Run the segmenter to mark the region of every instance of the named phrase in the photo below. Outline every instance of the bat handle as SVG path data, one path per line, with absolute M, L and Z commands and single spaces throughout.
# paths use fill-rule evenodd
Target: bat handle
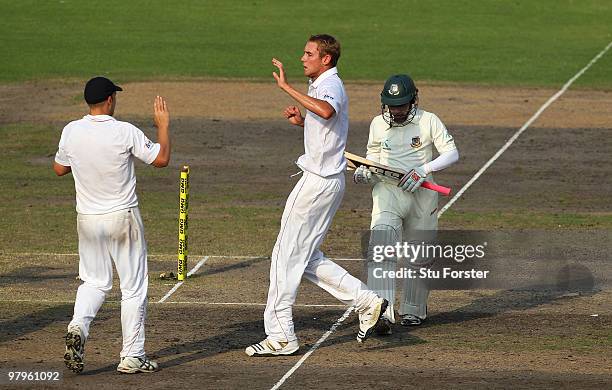
M 449 196 L 451 192 L 451 188 L 446 187 L 429 182 L 425 181 L 426 182 L 423 182 L 421 186 L 427 189 L 438 192 L 439 193 L 444 196 Z

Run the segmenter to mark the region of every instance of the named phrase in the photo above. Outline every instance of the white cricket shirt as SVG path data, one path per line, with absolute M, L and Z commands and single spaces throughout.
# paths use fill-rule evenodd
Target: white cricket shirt
M 306 112 L 304 127 L 304 144 L 305 152 L 297 161 L 298 166 L 304 170 L 323 177 L 327 177 L 344 171 L 346 166 L 344 155 L 348 131 L 348 99 L 342 82 L 338 75 L 336 67 L 324 71 L 316 80 L 309 82 L 308 96 L 328 102 L 335 109 L 335 114 L 327 120 L 309 111 Z
M 160 145 L 149 140 L 141 130 L 127 122 L 118 121 L 111 116 L 103 115 L 87 115 L 81 119 L 71 122 L 63 129 L 55 159 L 58 164 L 71 167 L 76 189 L 76 211 L 81 214 L 103 214 L 137 206 L 136 181 L 133 156 L 150 165 L 159 153 Z
M 381 115 L 375 117 L 371 123 L 366 158 L 388 166 L 400 168 L 407 171 L 423 165 L 432 161 L 433 151 L 434 146 L 440 154 L 457 149 L 453 138 L 439 118 L 434 114 L 417 108 L 417 112 L 411 123 L 401 127 L 390 127 L 385 121 Z

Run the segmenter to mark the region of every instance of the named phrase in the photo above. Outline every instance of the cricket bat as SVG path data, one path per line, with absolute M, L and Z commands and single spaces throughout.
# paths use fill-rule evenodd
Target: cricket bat
M 345 151 L 344 155 L 347 160 L 348 167 L 352 169 L 356 169 L 360 166 L 365 166 L 373 173 L 398 181 L 408 172 L 398 168 L 393 168 L 373 161 Z M 425 188 L 439 193 L 444 196 L 449 196 L 451 192 L 450 188 L 442 186 L 430 182 L 424 181 L 421 186 Z

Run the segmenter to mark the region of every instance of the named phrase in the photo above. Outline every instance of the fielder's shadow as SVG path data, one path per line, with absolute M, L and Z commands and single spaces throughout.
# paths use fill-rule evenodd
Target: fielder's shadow
M 0 286 L 5 286 L 13 284 L 34 283 L 43 283 L 52 280 L 67 280 L 74 279 L 75 273 L 74 272 L 65 272 L 53 274 L 48 273 L 59 270 L 65 270 L 65 268 L 42 266 L 27 266 L 16 269 L 4 274 L 0 275 Z
M 73 307 L 72 303 L 52 306 L 33 313 L 24 315 L 17 318 L 3 321 L 0 325 L 2 328 L 2 332 L 0 335 L 0 343 L 17 340 L 24 337 L 29 334 L 45 328 L 57 322 L 63 322 L 68 323 L 72 315 Z

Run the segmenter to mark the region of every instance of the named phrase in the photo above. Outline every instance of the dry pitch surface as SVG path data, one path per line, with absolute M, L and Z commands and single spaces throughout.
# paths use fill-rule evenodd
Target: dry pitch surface
M 574 387 L 602 388 L 612 384 L 612 297 L 609 280 L 609 232 L 596 226 L 569 232 L 563 226 L 548 229 L 550 248 L 573 250 L 580 255 L 571 260 L 586 262 L 599 281 L 593 292 L 561 295 L 550 291 L 480 290 L 474 291 L 433 291 L 428 324 L 412 331 L 396 326 L 391 337 L 370 339 L 364 346 L 356 343 L 357 318 L 352 314 L 283 385 L 287 388 L 402 388 L 406 386 L 443 388 Z M 134 386 L 152 388 L 183 386 L 198 388 L 271 388 L 330 327 L 345 311 L 333 298 L 304 281 L 294 313 L 302 348 L 299 356 L 270 359 L 247 358 L 242 349 L 263 337 L 262 311 L 267 289 L 268 252 L 261 257 L 209 257 L 201 269 L 163 303 L 157 303 L 175 284 L 154 278 L 159 272 L 175 268 L 173 256 L 152 256 L 147 341 L 148 354 L 159 360 L 162 370 L 158 374 L 126 376 L 115 372 L 121 340 L 117 286 L 93 323 L 83 375 L 64 372 L 63 388 Z M 117 117 L 143 124 L 149 123 L 150 102 L 155 94 L 167 96 L 174 120 L 175 168 L 187 161 L 195 172 L 206 172 L 208 176 L 194 174 L 192 186 L 211 202 L 230 186 L 236 192 L 263 187 L 276 195 L 258 202 L 277 205 L 279 219 L 284 201 L 296 179 L 287 178 L 294 170 L 291 161 L 301 152 L 302 134 L 279 118 L 281 110 L 290 101 L 272 85 L 223 81 L 127 83 L 119 99 Z M 578 213 L 609 216 L 612 186 L 605 161 L 612 151 L 608 108 L 612 105 L 612 94 L 604 91 L 568 91 L 532 126 L 451 209 L 460 214 L 485 216 L 476 227 L 507 229 L 509 223 L 530 222 L 520 215 Z M 63 337 L 77 286 L 77 256 L 16 254 L 0 255 L 0 318 L 2 322 L 0 365 L 7 368 L 62 369 Z M 437 176 L 437 180 L 458 190 L 556 90 L 471 87 L 446 85 L 420 85 L 422 108 L 438 113 L 455 137 L 463 159 L 457 165 Z M 80 86 L 72 82 L 0 86 L 2 101 L 1 123 L 32 122 L 62 124 L 83 114 L 84 107 L 79 101 Z M 323 248 L 333 257 L 359 256 L 359 232 L 368 227 L 370 201 L 367 189 L 349 184 L 340 214 L 354 226 L 334 224 Z M 347 85 L 351 103 L 351 126 L 348 150 L 364 153 L 369 119 L 378 112 L 378 84 Z M 473 228 L 473 220 L 441 217 L 441 228 Z M 344 260 L 341 265 L 361 276 L 361 262 Z M 202 244 L 201 256 L 192 256 L 190 267 L 209 253 Z M 244 232 L 243 240 L 258 240 L 257 232 Z M 239 198 L 228 201 L 240 205 Z

